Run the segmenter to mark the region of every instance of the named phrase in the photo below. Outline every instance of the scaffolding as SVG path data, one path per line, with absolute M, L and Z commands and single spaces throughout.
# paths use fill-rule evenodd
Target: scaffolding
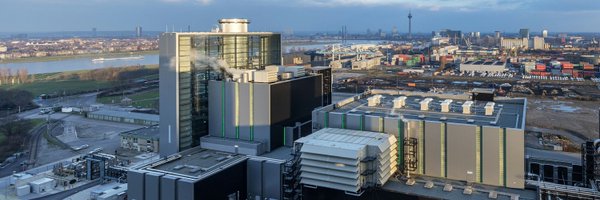
M 292 158 L 284 163 L 283 182 L 283 200 L 297 200 L 302 199 L 302 188 L 300 182 L 300 157 L 301 153 L 300 152 L 302 145 L 302 143 L 295 143 L 292 149 Z

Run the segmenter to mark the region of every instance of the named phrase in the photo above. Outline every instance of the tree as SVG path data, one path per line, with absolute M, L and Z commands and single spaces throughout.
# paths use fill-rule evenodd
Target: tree
M 17 72 L 19 79 L 21 82 L 22 83 L 26 83 L 28 80 L 28 70 L 26 69 L 19 69 Z

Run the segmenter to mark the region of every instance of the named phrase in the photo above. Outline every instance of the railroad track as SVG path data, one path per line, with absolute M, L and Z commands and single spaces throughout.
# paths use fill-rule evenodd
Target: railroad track
M 32 136 L 30 140 L 29 152 L 30 152 L 29 156 L 29 160 L 27 162 L 28 167 L 31 168 L 35 167 L 35 166 L 37 159 L 39 148 L 39 144 L 43 134 L 54 129 L 60 124 L 62 120 L 71 115 L 67 115 L 64 117 L 62 117 L 58 119 L 51 119 L 50 122 L 35 128 L 30 132 Z

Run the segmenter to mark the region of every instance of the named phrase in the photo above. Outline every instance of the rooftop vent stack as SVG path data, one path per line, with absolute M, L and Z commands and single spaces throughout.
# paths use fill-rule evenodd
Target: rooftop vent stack
M 393 108 L 397 109 L 400 108 L 404 107 L 406 102 L 407 97 L 405 96 L 400 96 L 402 97 L 398 97 L 393 100 Z
M 220 28 L 220 32 L 227 33 L 243 33 L 248 32 L 248 24 L 251 22 L 247 19 L 238 19 L 235 18 L 231 19 L 221 19 L 219 20 Z
M 281 75 L 281 80 L 289 80 L 293 78 L 294 78 L 294 73 L 292 72 L 283 72 Z
M 371 107 L 378 106 L 380 104 L 382 96 L 380 95 L 376 95 L 372 96 L 367 99 L 368 101 L 368 106 Z
M 485 109 L 485 115 L 489 116 L 493 115 L 494 108 L 495 104 L 494 102 L 488 102 L 487 104 L 486 102 Z
M 466 101 L 462 106 L 463 110 L 463 114 L 471 114 L 471 109 L 473 102 L 474 101 Z
M 434 99 L 430 98 L 426 98 L 420 102 L 421 111 L 425 111 L 429 110 L 429 106 L 430 102 Z
M 450 112 L 450 106 L 453 100 L 449 99 L 444 100 L 441 104 L 441 112 Z

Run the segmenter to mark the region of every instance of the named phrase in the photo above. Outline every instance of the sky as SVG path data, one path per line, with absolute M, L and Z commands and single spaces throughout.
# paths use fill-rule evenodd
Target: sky
M 521 28 L 528 28 L 535 33 L 547 28 L 550 32 L 600 32 L 600 0 L 0 0 L 0 32 L 44 32 L 67 31 L 88 31 L 95 27 L 99 31 L 109 31 L 132 30 L 139 25 L 145 30 L 164 31 L 166 26 L 177 31 L 187 29 L 188 25 L 195 31 L 208 31 L 217 24 L 219 18 L 247 18 L 251 20 L 250 31 L 322 31 L 335 32 L 345 25 L 350 33 L 365 33 L 368 28 L 374 32 L 380 29 L 389 32 L 395 25 L 400 32 L 408 32 L 408 21 L 407 16 L 410 9 L 413 16 L 413 32 L 430 33 L 434 30 L 447 29 L 457 29 L 466 32 L 477 31 L 485 33 L 494 31 L 509 32 L 517 32 Z

